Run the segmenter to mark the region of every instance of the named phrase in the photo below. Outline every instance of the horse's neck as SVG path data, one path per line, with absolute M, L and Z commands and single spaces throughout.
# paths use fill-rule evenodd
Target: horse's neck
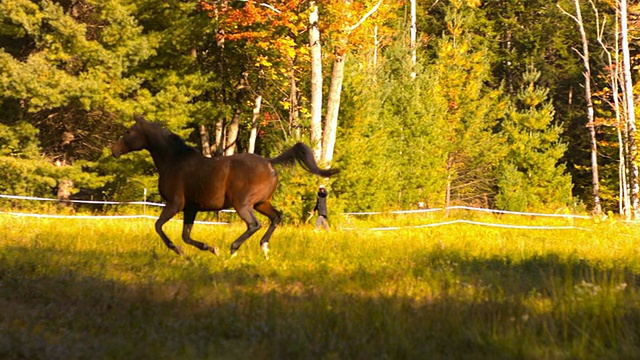
M 153 143 L 155 144 L 149 147 L 148 150 L 152 158 L 157 169 L 160 174 L 167 172 L 173 171 L 175 164 L 182 160 L 181 158 L 175 149 L 168 145 L 166 141 L 158 141 Z

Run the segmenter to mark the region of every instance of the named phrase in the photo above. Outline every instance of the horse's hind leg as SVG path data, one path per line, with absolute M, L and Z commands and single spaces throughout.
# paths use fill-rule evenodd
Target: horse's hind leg
M 155 229 L 167 247 L 175 252 L 179 255 L 183 255 L 181 248 L 175 245 L 168 237 L 164 232 L 162 228 L 165 223 L 167 222 L 179 211 L 175 205 L 168 203 L 163 209 L 159 217 L 155 223 Z
M 193 210 L 189 210 L 185 209 L 183 212 L 184 216 L 182 236 L 183 241 L 188 244 L 196 247 L 201 250 L 207 250 L 215 254 L 215 255 L 219 255 L 219 251 L 217 247 L 208 245 L 199 241 L 193 240 L 190 235 L 192 229 L 194 224 L 197 211 Z
M 258 230 L 261 226 L 252 210 L 250 206 L 244 206 L 242 207 L 236 207 L 236 211 L 238 215 L 247 225 L 247 230 L 236 239 L 231 245 L 230 250 L 233 256 L 236 252 L 245 241 Z
M 257 211 L 266 216 L 270 219 L 270 225 L 265 233 L 262 238 L 260 242 L 261 247 L 264 253 L 265 258 L 268 258 L 268 246 L 270 238 L 282 218 L 282 212 L 274 208 L 270 202 L 264 202 L 254 207 Z

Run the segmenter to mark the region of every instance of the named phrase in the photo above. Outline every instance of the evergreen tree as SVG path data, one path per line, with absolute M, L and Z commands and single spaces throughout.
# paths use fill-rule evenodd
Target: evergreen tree
M 511 106 L 507 118 L 503 124 L 503 128 L 509 147 L 507 156 L 501 165 L 501 174 L 498 184 L 497 206 L 502 209 L 517 211 L 552 209 L 569 205 L 571 200 L 571 179 L 565 172 L 565 166 L 558 163 L 566 151 L 567 146 L 559 141 L 561 129 L 554 121 L 554 109 L 548 98 L 549 89 L 536 86 L 540 76 L 540 72 L 531 67 L 523 75 L 523 85 L 517 95 L 515 103 Z
M 349 210 L 364 211 L 415 207 L 420 201 L 430 206 L 442 206 L 442 200 L 439 194 L 444 185 L 444 178 L 441 171 L 444 163 L 444 154 L 441 150 L 446 142 L 443 136 L 442 112 L 445 106 L 434 93 L 434 77 L 424 69 L 415 69 L 417 75 L 413 77 L 408 69 L 412 69 L 409 49 L 399 42 L 387 48 L 377 67 L 350 73 L 343 92 L 347 100 L 343 101 L 339 139 L 337 143 L 337 165 L 345 170 L 335 179 L 335 190 L 342 200 L 347 201 Z
M 475 9 L 457 1 L 447 9 L 447 32 L 436 44 L 436 57 L 432 66 L 437 78 L 434 84 L 436 94 L 446 104 L 444 134 L 447 142 L 443 149 L 446 155 L 446 163 L 441 170 L 447 177 L 447 184 L 442 194 L 447 204 L 464 204 L 480 206 L 490 206 L 493 199 L 497 165 L 504 154 L 502 140 L 499 134 L 494 133 L 494 128 L 503 116 L 506 106 L 501 97 L 501 90 L 491 88 L 487 84 L 491 82 L 490 55 L 480 42 L 475 40 L 477 36 L 468 31 L 474 20 Z
M 36 174 L 47 174 L 47 186 L 29 187 L 30 195 L 50 196 L 51 188 L 64 179 L 71 179 L 76 187 L 103 187 L 108 179 L 101 176 L 116 173 L 115 179 L 122 179 L 133 174 L 124 175 L 122 167 L 110 167 L 106 149 L 121 130 L 120 122 L 129 123 L 133 112 L 146 113 L 149 118 L 166 121 L 172 129 L 186 135 L 183 130 L 190 120 L 190 115 L 197 111 L 212 111 L 199 105 L 193 98 L 201 94 L 210 78 L 200 75 L 191 52 L 192 38 L 182 34 L 199 29 L 201 22 L 193 21 L 195 5 L 176 1 L 159 3 L 152 0 L 137 2 L 135 7 L 127 0 L 68 2 L 12 0 L 0 0 L 0 111 L 3 115 L 0 122 L 16 133 L 23 130 L 15 124 L 29 124 L 33 138 L 31 144 L 40 148 L 37 157 L 30 157 L 32 168 L 25 172 L 24 182 L 34 181 L 41 183 Z M 26 158 L 8 150 L 3 142 L 1 151 L 8 154 L 5 160 L 18 159 L 23 163 L 29 162 Z M 150 161 L 142 161 L 137 168 L 132 169 L 134 173 L 148 172 Z M 92 163 L 98 160 L 104 164 Z
M 336 144 L 336 166 L 342 169 L 340 176 L 335 178 L 334 192 L 350 211 L 377 211 L 388 208 L 396 203 L 400 188 L 398 178 L 399 172 L 397 163 L 400 149 L 395 148 L 394 135 L 398 134 L 399 125 L 384 120 L 381 104 L 388 95 L 388 91 L 393 86 L 385 82 L 384 87 L 373 72 L 362 71 L 356 74 L 350 71 L 350 76 L 345 79 L 343 94 L 345 98 L 342 103 L 338 140 Z M 348 60 L 347 69 L 351 70 L 355 61 L 353 57 Z

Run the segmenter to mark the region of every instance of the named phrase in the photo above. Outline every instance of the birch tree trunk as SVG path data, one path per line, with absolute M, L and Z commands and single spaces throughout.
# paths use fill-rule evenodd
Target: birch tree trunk
M 567 13 L 558 3 L 558 7 L 566 14 L 575 20 L 578 26 L 582 42 L 582 53 L 578 52 L 583 61 L 584 69 L 583 75 L 584 75 L 585 100 L 587 105 L 587 114 L 588 118 L 587 127 L 589 129 L 590 139 L 591 166 L 592 168 L 592 185 L 593 189 L 592 193 L 594 205 L 593 212 L 598 216 L 601 212 L 601 208 L 599 192 L 599 179 L 597 155 L 597 142 L 595 128 L 594 113 L 590 83 L 591 81 L 591 71 L 589 61 L 589 53 L 588 42 L 582 18 L 579 0 L 574 0 L 576 11 L 576 16 Z
M 231 121 L 228 127 L 228 132 L 225 145 L 224 155 L 232 155 L 236 152 L 237 148 L 237 142 L 239 131 L 239 124 L 242 112 L 240 104 L 237 104 L 236 110 L 235 110 Z
M 290 64 L 289 81 L 290 85 L 289 106 L 289 124 L 290 130 L 294 136 L 297 142 L 301 137 L 301 131 L 299 123 L 299 108 L 298 99 L 299 93 L 297 85 L 297 81 L 295 75 L 295 60 L 290 58 Z
M 202 124 L 199 125 L 199 130 L 201 142 L 202 152 L 205 157 L 211 157 L 211 149 L 209 132 L 206 127 Z
M 327 103 L 327 110 L 325 120 L 322 142 L 322 153 L 321 160 L 325 165 L 330 166 L 333 159 L 333 155 L 336 139 L 341 92 L 344 75 L 345 62 L 347 54 L 348 44 L 348 35 L 365 22 L 370 16 L 376 12 L 382 3 L 381 0 L 375 5 L 354 24 L 350 26 L 346 25 L 334 50 L 334 60 L 330 88 Z
M 344 71 L 346 56 L 346 52 L 342 47 L 338 47 L 335 52 L 335 58 L 333 64 L 333 68 L 329 93 L 327 103 L 327 110 L 323 135 L 321 162 L 326 165 L 330 165 L 333 158 L 333 154 L 335 145 L 339 112 L 341 92 L 344 75 Z
M 222 156 L 224 151 L 225 137 L 224 138 L 225 130 L 224 132 L 225 126 L 225 120 L 221 116 L 216 123 L 215 136 L 215 143 L 214 152 L 216 157 Z
M 619 150 L 619 164 L 618 168 L 619 174 L 619 213 L 627 219 L 631 219 L 631 205 L 629 193 L 627 165 L 627 135 L 626 123 L 623 119 L 619 98 L 620 94 L 619 80 L 620 62 L 619 55 L 620 51 L 619 46 L 619 22 L 616 18 L 615 25 L 615 39 L 614 44 L 615 63 L 609 47 L 605 42 L 604 37 L 606 17 L 600 24 L 600 18 L 598 9 L 593 0 L 589 0 L 595 15 L 597 35 L 597 39 L 607 57 L 607 64 L 609 71 L 609 79 L 611 90 L 613 104 L 616 120 L 616 127 Z
M 374 27 L 373 44 L 374 45 L 373 52 L 373 68 L 377 67 L 378 60 L 378 50 L 379 44 L 378 31 L 378 27 L 377 23 Z
M 415 68 L 417 62 L 416 41 L 417 36 L 416 17 L 417 17 L 416 12 L 416 0 L 410 0 L 411 2 L 410 7 L 411 5 L 410 14 L 411 18 L 410 33 L 411 62 L 412 67 L 411 72 L 411 77 L 414 78 L 416 77 Z
M 255 100 L 255 104 L 252 115 L 251 128 L 249 141 L 248 148 L 248 153 L 255 153 L 255 147 L 257 138 L 258 126 L 258 120 L 261 109 L 262 95 L 258 94 Z
M 637 153 L 638 153 L 636 137 L 635 111 L 634 104 L 633 87 L 631 73 L 631 66 L 629 50 L 628 27 L 628 13 L 626 0 L 620 0 L 620 17 L 621 37 L 623 60 L 623 68 L 624 90 L 627 114 L 627 123 L 630 175 L 631 204 L 633 211 L 633 218 L 637 219 L 640 214 L 640 206 L 638 176 Z
M 452 180 L 451 172 L 453 167 L 452 162 L 453 164 L 453 158 L 452 154 L 449 154 L 447 160 L 446 171 L 447 169 L 447 176 L 445 192 L 445 210 L 446 208 L 445 215 L 448 216 L 449 214 L 449 208 L 451 205 L 451 184 Z
M 310 5 L 312 10 L 309 17 L 309 37 L 311 60 L 311 95 L 310 99 L 311 110 L 310 139 L 316 160 L 320 160 L 322 155 L 322 81 L 322 64 L 320 36 L 318 26 L 318 8 L 315 2 Z

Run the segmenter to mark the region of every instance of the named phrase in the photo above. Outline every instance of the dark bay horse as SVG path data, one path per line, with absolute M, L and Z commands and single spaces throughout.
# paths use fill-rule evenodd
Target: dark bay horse
M 117 158 L 131 151 L 148 150 L 159 173 L 159 191 L 166 204 L 155 224 L 155 229 L 168 248 L 182 256 L 182 250 L 171 241 L 163 231 L 163 225 L 182 210 L 184 217 L 182 236 L 184 242 L 200 249 L 219 254 L 218 248 L 192 239 L 190 234 L 198 211 L 214 211 L 231 208 L 235 209 L 238 215 L 247 224 L 247 230 L 230 245 L 232 256 L 247 239 L 257 231 L 261 226 L 254 213 L 254 209 L 269 218 L 270 224 L 260 243 L 266 257 L 268 253 L 268 241 L 282 217 L 282 213 L 271 205 L 272 196 L 277 187 L 278 177 L 273 165 L 299 163 L 306 171 L 319 176 L 328 177 L 338 173 L 337 169 L 320 169 L 317 164 L 310 148 L 302 143 L 298 143 L 275 158 L 269 159 L 254 154 L 244 153 L 208 159 L 195 149 L 189 146 L 177 135 L 165 129 L 158 123 L 146 121 L 142 116 L 134 115 L 135 122 L 112 147 L 112 155 Z

